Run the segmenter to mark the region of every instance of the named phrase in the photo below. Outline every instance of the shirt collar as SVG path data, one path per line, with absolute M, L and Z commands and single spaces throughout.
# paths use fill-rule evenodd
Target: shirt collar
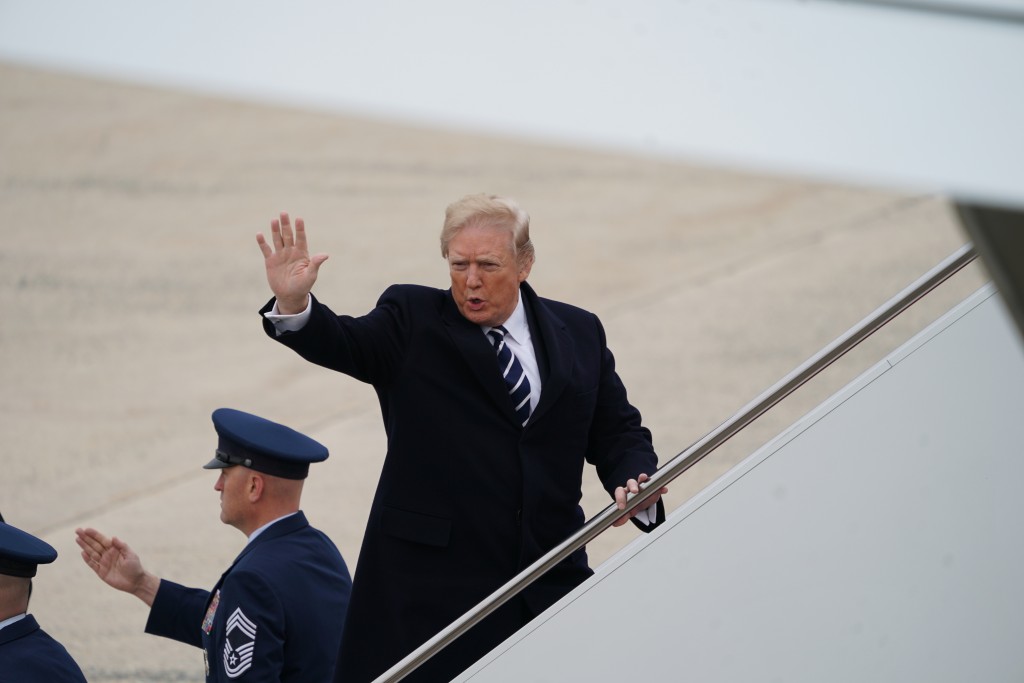
M 518 298 L 517 305 L 509 318 L 502 325 L 506 330 L 509 336 L 517 342 L 524 345 L 530 338 L 529 329 L 522 295 L 520 291 Z M 493 328 L 488 326 L 482 326 L 485 334 Z
M 0 621 L 0 630 L 6 627 L 24 619 L 27 615 L 27 613 L 21 613 L 23 614 L 16 615 L 7 619 Z

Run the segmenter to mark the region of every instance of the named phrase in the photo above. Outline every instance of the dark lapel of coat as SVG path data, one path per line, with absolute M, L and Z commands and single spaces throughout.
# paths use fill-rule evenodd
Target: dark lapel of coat
M 548 371 L 543 383 L 539 402 L 527 425 L 541 418 L 558 399 L 565 389 L 570 378 L 574 355 L 574 343 L 563 322 L 545 305 L 528 284 L 523 282 L 520 290 L 530 311 L 531 335 L 534 339 L 534 346 L 544 345 L 537 351 L 539 359 L 543 355 L 546 359 Z
M 482 332 L 480 326 L 466 319 L 459 311 L 449 289 L 442 310 L 442 319 L 454 344 L 489 397 L 499 409 L 505 413 L 510 421 L 516 422 L 516 417 L 504 382 L 500 375 L 494 349 Z

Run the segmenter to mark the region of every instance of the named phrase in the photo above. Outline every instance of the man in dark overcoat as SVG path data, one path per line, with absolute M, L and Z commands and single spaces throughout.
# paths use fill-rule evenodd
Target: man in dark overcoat
M 309 255 L 304 223 L 283 214 L 271 223 L 271 242 L 258 235 L 273 298 L 262 310 L 266 333 L 310 361 L 373 385 L 377 392 L 387 437 L 387 452 L 366 527 L 335 681 L 367 683 L 389 668 L 579 528 L 585 520 L 580 503 L 584 462 L 590 462 L 620 508 L 658 466 L 650 434 L 627 398 L 598 317 L 582 309 L 539 297 L 526 282 L 535 258 L 527 214 L 511 199 L 473 194 L 448 207 L 440 249 L 449 266 L 451 289 L 404 285 L 388 287 L 370 312 L 360 317 L 337 315 L 310 294 L 325 254 Z M 582 548 L 414 672 L 406 681 L 448 681 L 592 574 Z M 665 517 L 659 496 L 652 499 L 634 522 L 647 531 Z

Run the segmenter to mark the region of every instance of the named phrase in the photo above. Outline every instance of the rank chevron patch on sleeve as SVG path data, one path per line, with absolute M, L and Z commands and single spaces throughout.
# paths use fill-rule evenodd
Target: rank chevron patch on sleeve
M 226 675 L 230 678 L 236 678 L 251 667 L 257 627 L 242 611 L 239 606 L 228 618 L 226 624 L 225 641 L 223 655 L 223 661 Z

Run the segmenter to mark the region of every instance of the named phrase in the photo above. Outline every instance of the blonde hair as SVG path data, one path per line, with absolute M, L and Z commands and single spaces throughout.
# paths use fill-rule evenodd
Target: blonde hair
M 481 225 L 501 230 L 507 230 L 512 238 L 512 249 L 519 265 L 532 264 L 535 258 L 535 252 L 529 233 L 530 216 L 513 199 L 481 193 L 468 195 L 449 205 L 446 210 L 445 221 L 440 236 L 441 256 L 447 259 L 450 242 L 459 231 L 471 225 Z

